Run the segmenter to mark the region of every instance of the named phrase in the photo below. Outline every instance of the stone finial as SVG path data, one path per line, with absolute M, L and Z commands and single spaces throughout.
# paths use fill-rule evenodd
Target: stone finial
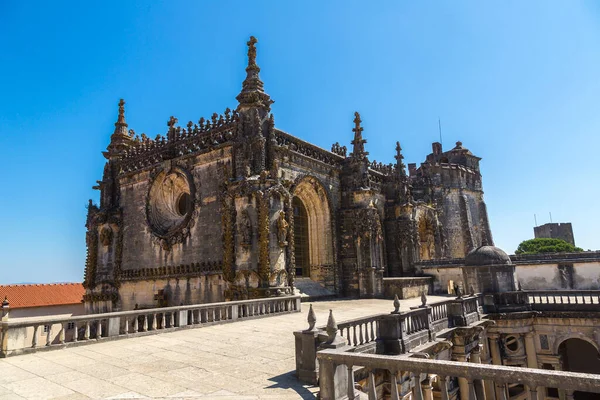
M 398 174 L 402 177 L 406 177 L 406 173 L 405 166 L 403 162 L 404 157 L 401 153 L 402 149 L 399 142 L 397 140 L 396 145 L 396 152 L 395 159 L 397 160 L 396 167 Z
M 521 283 L 518 279 L 517 282 L 517 289 L 518 291 L 522 291 L 522 288 Z
M 128 126 L 125 120 L 124 109 L 125 101 L 121 98 L 118 104 L 118 115 L 117 122 L 115 122 L 115 129 L 111 137 L 111 141 L 104 154 L 105 158 L 110 159 L 122 155 L 129 146 L 132 140 L 127 129 Z
M 400 313 L 400 301 L 397 294 L 396 294 L 393 301 L 394 310 L 392 313 L 392 314 L 396 314 Z
M 262 108 L 266 110 L 267 112 L 270 111 L 270 106 L 273 102 L 268 94 L 264 93 L 264 85 L 259 76 L 260 69 L 256 62 L 257 51 L 255 45 L 259 41 L 252 35 L 247 43 L 248 49 L 248 64 L 246 68 L 247 75 L 242 85 L 242 90 L 236 98 L 239 103 L 238 110 L 240 111 L 251 107 Z
M 338 331 L 338 327 L 335 318 L 334 318 L 332 310 L 330 308 L 330 311 L 326 327 L 326 331 L 328 336 L 328 341 L 332 343 L 335 339 L 337 335 Z
M 365 152 L 364 145 L 367 141 L 362 137 L 362 133 L 363 129 L 361 125 L 362 121 L 359 112 L 354 112 L 355 117 L 353 121 L 355 126 L 352 130 L 354 133 L 354 139 L 351 143 L 353 146 L 353 151 L 351 155 L 353 157 L 360 160 L 364 159 L 368 154 L 368 152 Z
M 309 310 L 307 319 L 309 326 L 307 330 L 305 331 L 314 331 L 315 329 L 315 325 L 317 320 L 313 308 L 312 304 L 311 303 Z
M 421 295 L 421 307 L 426 307 L 427 299 L 425 292 L 422 292 Z
M 470 285 L 469 288 L 469 292 L 470 296 L 475 296 L 475 290 L 473 285 Z
M 248 67 L 255 66 L 253 67 L 258 67 L 256 63 L 256 54 L 257 54 L 255 45 L 258 41 L 257 40 L 254 36 L 250 36 L 250 38 L 248 42 L 247 41 L 248 51 Z
M 8 308 L 10 304 L 9 303 L 7 296 L 5 296 L 5 298 L 2 303 L 2 308 Z

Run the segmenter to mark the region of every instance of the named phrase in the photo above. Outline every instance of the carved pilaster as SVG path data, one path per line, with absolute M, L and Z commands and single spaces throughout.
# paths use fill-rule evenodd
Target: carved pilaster
M 270 254 L 269 247 L 270 225 L 270 220 L 269 197 L 265 195 L 260 191 L 257 191 L 259 201 L 258 208 L 258 237 L 259 257 L 258 268 L 260 277 L 264 286 L 268 286 L 270 274 Z

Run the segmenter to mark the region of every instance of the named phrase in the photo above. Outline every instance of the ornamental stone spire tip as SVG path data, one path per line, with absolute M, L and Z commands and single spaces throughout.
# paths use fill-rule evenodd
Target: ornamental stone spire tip
M 246 68 L 246 77 L 242 85 L 242 90 L 236 98 L 239 102 L 238 111 L 252 107 L 262 108 L 266 110 L 267 112 L 270 111 L 270 106 L 273 102 L 268 94 L 264 93 L 264 85 L 259 76 L 260 69 L 256 62 L 256 55 L 257 57 L 256 43 L 259 41 L 252 35 L 247 43 L 248 49 L 248 64 Z
M 352 156 L 357 159 L 361 160 L 365 158 L 369 153 L 364 150 L 364 145 L 367 141 L 363 138 L 362 133 L 363 129 L 361 125 L 362 121 L 359 112 L 355 112 L 354 115 L 355 116 L 354 121 L 355 126 L 352 130 L 354 133 L 354 140 L 350 143 L 353 145 L 353 149 Z

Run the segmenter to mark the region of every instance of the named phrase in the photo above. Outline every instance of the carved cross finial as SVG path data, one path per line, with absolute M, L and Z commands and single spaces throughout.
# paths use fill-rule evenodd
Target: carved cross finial
M 397 294 L 396 294 L 393 301 L 394 311 L 391 313 L 396 314 L 400 313 L 400 301 Z
M 316 320 L 316 316 L 314 312 L 312 304 L 311 303 L 309 310 L 307 319 L 309 326 L 307 330 L 308 331 L 314 331 L 315 329 Z
M 121 122 L 125 122 L 124 117 L 124 107 L 125 103 L 124 99 L 120 99 L 119 104 L 119 110 L 118 121 Z
M 257 40 L 254 36 L 250 36 L 250 40 L 247 42 L 248 50 L 248 66 L 256 66 L 256 54 L 257 54 L 255 45 L 258 41 Z
M 338 327 L 336 321 L 334 317 L 331 308 L 330 311 L 326 328 L 326 331 L 328 336 L 328 340 L 329 342 L 333 342 L 337 335 L 338 331 Z
M 173 116 L 172 115 L 167 123 L 167 126 L 169 126 L 170 130 L 174 129 L 174 126 L 177 124 L 178 120 L 178 119 Z

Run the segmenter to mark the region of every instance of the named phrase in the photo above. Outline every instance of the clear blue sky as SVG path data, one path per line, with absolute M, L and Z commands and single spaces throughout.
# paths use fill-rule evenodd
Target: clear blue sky
M 442 122 L 444 148 L 459 140 L 481 158 L 485 194 L 495 243 L 511 254 L 520 241 L 533 237 L 534 212 L 540 224 L 547 222 L 551 211 L 554 222 L 573 222 L 576 243 L 585 249 L 600 249 L 598 237 L 600 188 L 598 150 L 600 143 L 600 3 L 593 1 L 421 1 L 333 2 L 112 1 L 84 2 L 0 0 L 0 155 L 4 171 L 0 176 L 0 283 L 70 281 L 82 280 L 85 255 L 85 207 L 89 198 L 98 200 L 98 193 L 90 188 L 102 175 L 104 151 L 114 128 L 119 97 L 127 100 L 126 115 L 129 127 L 153 137 L 164 132 L 170 114 L 184 123 L 234 106 L 245 74 L 246 42 L 251 33 L 259 39 L 258 60 L 266 90 L 276 102 L 273 107 L 277 127 L 328 149 L 335 140 L 349 146 L 354 110 L 362 114 L 370 159 L 393 162 L 395 140 L 401 140 L 407 162 L 422 162 L 438 137 L 438 115 Z

